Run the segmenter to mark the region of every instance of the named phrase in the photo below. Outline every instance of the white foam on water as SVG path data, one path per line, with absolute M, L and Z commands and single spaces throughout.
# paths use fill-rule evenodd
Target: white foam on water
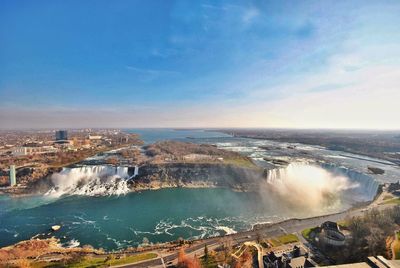
M 224 231 L 226 235 L 234 234 L 237 233 L 234 229 L 226 226 L 216 226 L 215 228 L 216 230 L 220 230 Z
M 79 240 L 73 239 L 69 241 L 68 242 L 66 245 L 67 248 L 75 248 L 80 246 L 80 242 L 78 241 Z

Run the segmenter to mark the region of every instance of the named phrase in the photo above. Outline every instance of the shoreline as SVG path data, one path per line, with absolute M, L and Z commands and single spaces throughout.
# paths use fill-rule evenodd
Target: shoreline
M 251 229 L 239 231 L 233 234 L 226 234 L 202 239 L 186 240 L 192 243 L 198 243 L 206 241 L 211 241 L 215 239 L 222 239 L 225 237 L 238 236 L 256 232 L 258 230 L 280 225 L 288 222 L 309 220 L 332 216 L 341 215 L 349 212 L 367 208 L 378 199 L 379 195 L 383 193 L 378 190 L 372 200 L 358 204 L 354 204 L 349 208 L 342 211 L 303 218 L 291 218 L 275 222 L 257 223 L 251 226 Z M 251 190 L 237 189 L 233 187 L 219 186 L 206 181 L 199 181 L 196 183 L 190 183 L 180 184 L 156 181 L 153 185 L 139 185 L 136 187 L 132 187 L 125 195 L 133 193 L 140 193 L 146 191 L 156 191 L 166 189 L 178 188 L 195 189 L 215 189 L 217 188 L 228 189 L 235 192 L 255 192 Z M 122 249 L 118 250 L 107 251 L 105 254 L 119 253 L 123 253 L 127 252 L 134 253 L 144 252 L 154 250 L 153 247 L 170 248 L 177 241 L 169 241 L 155 244 L 152 246 L 140 248 L 130 249 L 130 246 L 127 246 Z M 8 195 L 14 198 L 21 198 L 28 197 L 43 196 L 44 193 L 23 193 L 9 194 L 0 189 L 0 194 Z M 109 196 L 107 195 L 100 195 L 96 196 L 90 196 L 95 197 Z M 22 240 L 14 244 L 8 246 L 12 246 L 25 240 Z M 85 195 L 77 195 L 83 197 L 90 197 Z M 190 163 L 193 164 L 205 164 L 203 163 Z M 75 248 L 78 249 L 82 249 L 82 246 Z M 65 246 L 61 247 L 65 249 L 69 248 Z M 176 164 L 187 164 L 185 163 L 173 163 Z M 211 163 L 215 165 L 220 163 Z M 35 239 L 34 236 L 30 239 Z M 240 168 L 246 168 L 245 166 Z
M 254 225 L 248 230 L 240 231 L 233 233 L 199 239 L 185 239 L 182 241 L 175 240 L 166 242 L 144 245 L 140 245 L 137 247 L 127 247 L 117 250 L 107 250 L 96 248 L 90 245 L 85 245 L 71 248 L 61 244 L 59 239 L 53 236 L 41 239 L 35 238 L 35 236 L 28 240 L 22 240 L 16 243 L 2 247 L 0 250 L 11 250 L 17 246 L 26 243 L 44 243 L 50 241 L 56 242 L 57 247 L 46 248 L 35 257 L 38 258 L 47 254 L 58 254 L 62 251 L 62 254 L 78 254 L 82 256 L 107 256 L 115 254 L 122 254 L 133 255 L 151 252 L 163 252 L 172 257 L 176 255 L 178 250 L 183 247 L 185 249 L 204 247 L 205 244 L 209 245 L 219 243 L 228 238 L 239 243 L 246 241 L 252 241 L 260 233 L 267 235 L 268 233 L 279 232 L 280 228 L 295 228 L 300 230 L 306 228 L 303 226 L 316 225 L 328 220 L 337 221 L 349 217 L 363 215 L 368 209 L 373 207 L 381 195 L 382 196 L 387 192 L 380 192 L 374 199 L 363 206 L 357 208 L 353 207 L 342 211 L 315 216 L 300 218 L 291 218 L 275 222 L 267 222 Z M 394 205 L 382 206 L 376 208 L 389 208 Z
M 349 208 L 335 212 L 302 218 L 294 217 L 289 218 L 275 222 L 262 222 L 253 224 L 250 229 L 246 230 L 236 231 L 233 233 L 227 233 L 222 235 L 196 239 L 183 239 L 189 244 L 213 240 L 216 239 L 221 239 L 232 236 L 243 235 L 265 229 L 265 228 L 269 228 L 290 222 L 312 220 L 355 212 L 356 211 L 360 211 L 362 212 L 367 210 L 375 203 L 379 201 L 379 197 L 387 193 L 387 191 L 378 190 L 373 199 L 365 202 L 354 204 Z M 169 249 L 177 243 L 177 240 L 171 240 L 171 241 L 152 243 L 147 246 L 140 245 L 136 247 L 128 246 L 118 250 L 110 250 L 104 251 L 104 254 L 122 253 L 136 253 L 154 250 L 154 247 L 165 249 Z M 233 189 L 215 186 L 216 187 L 206 187 L 208 186 L 200 187 L 191 186 L 187 187 L 164 187 L 141 190 L 144 191 L 156 191 L 166 189 L 178 188 L 197 189 L 227 189 L 234 191 Z M 51 239 L 60 240 L 53 235 L 46 238 L 36 238 L 42 234 L 37 234 L 26 240 L 21 240 L 13 244 L 7 245 L 0 248 L 1 249 L 12 247 L 22 242 L 27 241 L 37 240 L 41 241 Z M 72 249 L 82 249 L 86 245 L 72 248 L 62 245 L 60 242 L 60 248 L 67 250 Z M 95 251 L 100 251 L 100 248 L 96 248 L 89 244 Z M 126 194 L 136 193 L 140 193 L 141 191 L 132 191 Z M 86 196 L 89 197 L 108 197 L 106 196 Z M 384 184 L 380 184 L 380 189 L 381 189 Z M 41 196 L 40 193 L 34 196 Z M 76 195 L 81 197 L 83 195 Z

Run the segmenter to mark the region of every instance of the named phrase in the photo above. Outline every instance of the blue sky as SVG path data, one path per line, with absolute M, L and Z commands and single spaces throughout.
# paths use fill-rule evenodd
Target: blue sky
M 0 123 L 2 128 L 41 127 L 281 127 L 308 128 L 400 128 L 400 109 L 395 100 L 400 98 L 400 1 L 155 1 L 60 1 L 56 0 L 38 1 L 3 0 L 0 4 Z

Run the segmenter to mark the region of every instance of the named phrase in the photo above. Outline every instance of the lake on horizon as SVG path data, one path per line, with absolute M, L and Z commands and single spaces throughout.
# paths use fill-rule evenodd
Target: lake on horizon
M 193 141 L 193 139 L 222 138 L 228 138 L 233 136 L 221 132 L 213 131 L 198 129 L 182 129 L 158 128 L 154 129 L 150 128 L 144 128 L 140 129 L 124 129 L 125 132 L 138 134 L 143 141 L 147 144 L 153 143 L 158 141 L 167 140 L 189 141 Z

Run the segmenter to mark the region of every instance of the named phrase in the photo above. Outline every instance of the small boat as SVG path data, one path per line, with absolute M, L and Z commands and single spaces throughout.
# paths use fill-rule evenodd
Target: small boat
M 54 225 L 51 227 L 52 231 L 57 231 L 62 227 L 59 225 Z

